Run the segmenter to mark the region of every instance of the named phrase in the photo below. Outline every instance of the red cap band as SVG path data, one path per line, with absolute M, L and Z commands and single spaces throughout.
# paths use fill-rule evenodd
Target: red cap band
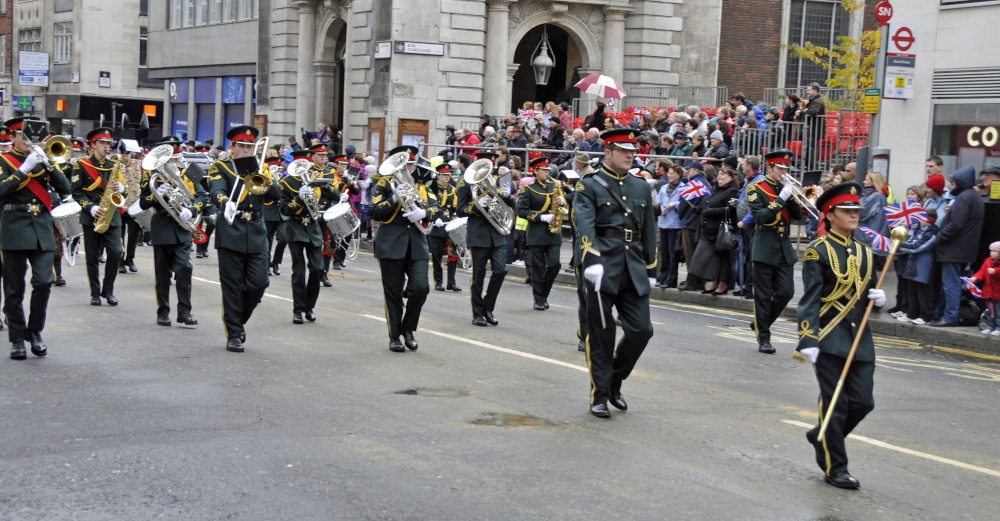
M 252 134 L 246 133 L 248 134 L 238 134 L 233 137 L 232 141 L 235 142 L 241 141 L 246 142 L 254 143 L 257 141 Z
M 603 139 L 606 145 L 607 144 L 625 143 L 634 145 L 636 142 L 634 135 L 630 134 L 619 134 L 617 135 L 611 135 Z
M 855 194 L 846 194 L 834 197 L 825 202 L 821 210 L 824 213 L 828 213 L 834 207 L 840 204 L 848 203 L 859 204 L 859 197 Z
M 21 130 L 23 126 L 23 119 L 22 121 L 18 121 L 13 123 L 8 127 L 12 132 L 15 131 Z
M 767 161 L 767 165 L 790 165 L 791 163 L 790 158 L 784 157 L 775 157 L 777 158 L 772 158 Z
M 106 133 L 99 133 L 101 134 L 97 134 L 92 137 L 90 143 L 92 144 L 99 140 L 106 140 L 110 141 L 112 140 L 112 136 L 110 134 Z

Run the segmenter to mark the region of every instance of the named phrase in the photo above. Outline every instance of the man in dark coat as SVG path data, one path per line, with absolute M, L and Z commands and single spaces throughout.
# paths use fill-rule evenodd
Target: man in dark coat
M 978 193 L 973 188 L 976 177 L 974 167 L 968 166 L 957 170 L 952 177 L 951 193 L 954 197 L 937 237 L 935 249 L 935 259 L 941 266 L 941 279 L 943 287 L 944 305 L 944 313 L 940 320 L 929 324 L 936 327 L 948 327 L 957 326 L 958 322 L 962 283 L 960 278 L 962 269 L 967 264 L 975 261 L 983 224 L 985 206 Z

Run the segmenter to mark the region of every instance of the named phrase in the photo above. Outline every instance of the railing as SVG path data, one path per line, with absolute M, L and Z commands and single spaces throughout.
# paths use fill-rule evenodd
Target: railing
M 864 89 L 837 89 L 821 88 L 820 93 L 823 97 L 827 111 L 844 110 L 858 110 L 862 109 Z M 764 89 L 764 97 L 761 101 L 770 106 L 782 108 L 786 106 L 785 98 L 790 94 L 796 94 L 801 100 L 808 100 L 805 86 L 795 88 L 776 88 Z
M 697 105 L 703 110 L 708 108 L 713 109 L 724 105 L 728 99 L 729 93 L 729 87 L 686 87 L 668 86 L 666 87 L 634 87 L 626 89 L 628 94 L 624 99 L 616 101 L 616 106 L 614 110 L 606 109 L 607 112 L 623 112 L 629 107 L 645 107 L 649 108 L 670 107 L 676 107 L 681 104 L 688 105 Z M 594 98 L 575 98 L 572 102 L 573 112 L 576 117 L 585 117 L 593 113 Z

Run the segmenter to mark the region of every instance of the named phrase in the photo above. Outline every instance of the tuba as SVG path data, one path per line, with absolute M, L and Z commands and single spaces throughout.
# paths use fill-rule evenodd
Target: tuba
M 302 187 L 314 188 L 316 185 L 333 183 L 333 178 L 318 179 L 310 175 L 313 164 L 310 160 L 299 159 L 292 162 L 287 168 L 287 175 L 299 179 Z M 318 220 L 321 215 L 320 201 L 314 190 L 311 189 L 304 192 L 300 192 L 300 196 L 303 200 L 306 209 L 309 213 L 312 220 Z
M 483 215 L 500 234 L 506 236 L 511 232 L 515 219 L 513 210 L 503 202 L 500 192 L 492 175 L 493 163 L 488 159 L 481 159 L 472 163 L 463 174 L 463 179 L 470 187 L 472 198 L 476 206 Z M 484 206 L 480 204 L 480 199 L 485 196 L 489 198 L 489 202 Z
M 412 178 L 405 168 L 410 155 L 406 152 L 399 152 L 386 159 L 379 167 L 378 171 L 381 176 L 389 177 L 392 190 L 398 197 L 402 206 L 406 213 L 410 212 L 417 208 L 428 210 L 430 205 L 420 196 L 419 191 Z M 433 231 L 433 223 L 415 223 L 420 231 L 426 235 Z
M 176 222 L 184 229 L 192 233 L 193 242 L 200 244 L 208 239 L 199 227 L 202 218 L 201 213 L 191 210 L 195 202 L 195 195 L 185 182 L 177 166 L 169 162 L 174 150 L 171 145 L 165 144 L 156 147 L 143 158 L 141 167 L 145 170 L 153 172 L 150 177 L 149 186 L 152 194 L 157 201 Z M 192 217 L 187 221 L 183 221 L 180 217 L 180 211 L 186 208 L 193 213 Z M 168 188 L 162 195 L 155 189 L 161 183 L 167 185 Z
M 101 234 L 106 233 L 109 227 L 117 209 L 124 208 L 124 196 L 114 189 L 114 182 L 125 182 L 119 154 L 115 154 L 110 157 L 114 164 L 111 173 L 106 182 L 105 190 L 102 195 L 99 205 L 103 210 L 103 214 L 94 220 L 94 232 Z

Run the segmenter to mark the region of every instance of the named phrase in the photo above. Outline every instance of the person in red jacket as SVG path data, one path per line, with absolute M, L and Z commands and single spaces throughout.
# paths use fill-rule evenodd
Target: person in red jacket
M 976 282 L 982 281 L 982 299 L 986 302 L 988 311 L 986 328 L 981 333 L 1000 337 L 1000 325 L 997 321 L 997 306 L 1000 299 L 1000 240 L 989 245 L 990 254 L 980 269 L 970 280 Z

